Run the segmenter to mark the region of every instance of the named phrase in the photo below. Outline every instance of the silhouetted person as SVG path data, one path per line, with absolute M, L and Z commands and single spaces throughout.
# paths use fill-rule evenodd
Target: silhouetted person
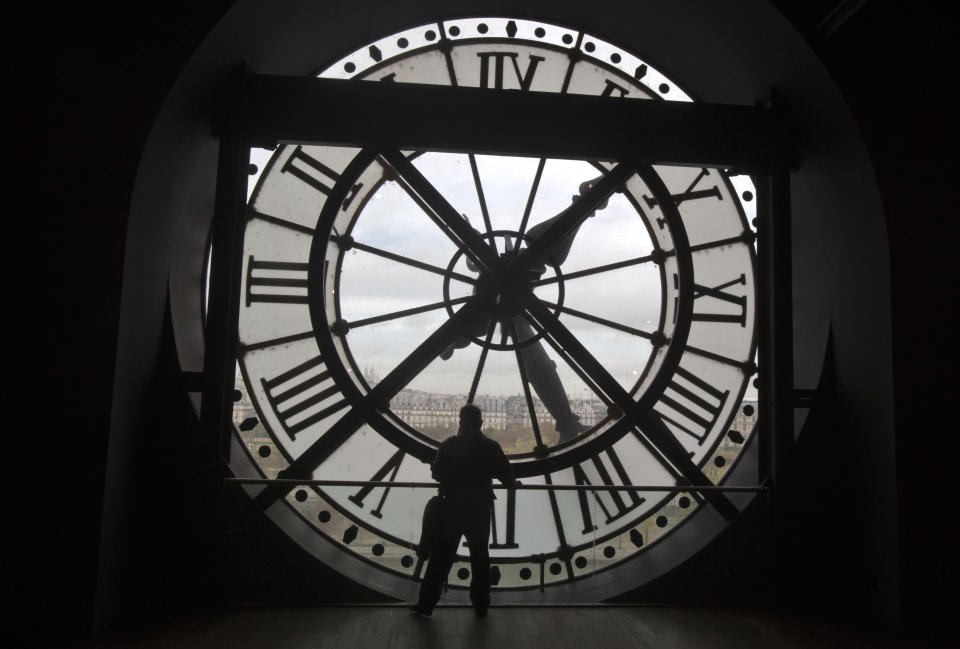
M 493 477 L 510 486 L 515 485 L 512 470 L 499 444 L 481 434 L 482 414 L 478 406 L 466 405 L 460 410 L 460 425 L 458 434 L 441 443 L 432 470 L 434 478 L 440 483 L 439 492 L 442 500 L 440 529 L 420 590 L 418 603 L 410 608 L 420 615 L 430 615 L 440 598 L 442 585 L 454 561 L 461 538 L 465 536 L 469 545 L 471 561 L 471 575 L 470 598 L 478 617 L 485 617 L 490 600 L 490 564 L 488 547 L 491 507 L 494 496 L 491 486 Z

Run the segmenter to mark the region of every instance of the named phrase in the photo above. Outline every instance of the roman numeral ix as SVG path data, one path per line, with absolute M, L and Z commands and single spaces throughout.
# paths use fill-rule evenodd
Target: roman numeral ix
M 246 307 L 256 302 L 296 304 L 308 304 L 307 285 L 308 264 L 299 262 L 267 261 L 258 261 L 250 254 L 248 261 L 246 280 Z

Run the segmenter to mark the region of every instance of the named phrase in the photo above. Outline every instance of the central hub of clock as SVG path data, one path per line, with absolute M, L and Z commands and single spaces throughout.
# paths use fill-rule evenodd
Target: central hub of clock
M 535 343 L 543 337 L 543 333 L 532 329 L 527 319 L 523 314 L 523 308 L 517 292 L 506 287 L 497 294 L 494 302 L 485 315 L 464 328 L 461 340 L 455 342 L 451 349 L 464 347 L 471 343 L 494 350 L 507 351 L 526 347 Z M 550 261 L 548 256 L 547 263 L 539 263 L 528 268 L 515 280 L 521 289 L 529 288 L 535 291 L 540 286 L 550 285 L 555 293 L 555 302 L 550 308 L 559 316 L 564 299 L 563 275 L 559 265 Z M 471 260 L 464 250 L 460 248 L 451 258 L 447 266 L 447 276 L 443 285 L 443 298 L 446 309 L 450 315 L 454 314 L 456 302 L 452 296 L 450 279 L 459 267 L 465 266 L 468 271 L 476 274 L 475 287 L 479 288 L 490 281 L 490 275 Z M 490 246 L 496 250 L 503 265 L 509 267 L 519 254 L 523 242 L 531 239 L 530 235 L 511 230 L 496 230 L 483 235 Z M 540 284 L 549 267 L 555 276 Z M 491 327 L 499 332 L 499 336 L 487 336 Z
M 515 293 L 507 289 L 497 294 L 495 303 L 488 314 L 493 318 L 511 318 L 521 314 L 522 308 L 520 301 Z M 524 288 L 534 288 L 546 270 L 546 265 L 540 264 L 526 269 L 515 281 L 519 284 L 525 284 Z M 518 254 L 518 250 L 510 250 L 499 254 L 502 264 L 509 267 Z M 482 286 L 490 280 L 489 274 L 485 272 L 480 272 L 477 285 Z

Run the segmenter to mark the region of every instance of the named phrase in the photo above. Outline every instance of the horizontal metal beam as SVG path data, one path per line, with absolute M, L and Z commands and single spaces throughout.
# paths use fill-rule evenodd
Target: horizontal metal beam
M 613 491 L 683 493 L 696 492 L 760 492 L 768 490 L 766 486 L 737 486 L 707 485 L 703 486 L 683 485 L 664 486 L 660 485 L 559 485 L 521 484 L 512 488 L 520 490 L 571 491 Z M 269 479 L 224 478 L 226 483 L 258 485 L 303 485 L 327 487 L 354 487 L 425 488 L 435 489 L 439 487 L 438 483 L 431 482 L 369 481 L 343 480 Z M 510 489 L 511 487 L 501 484 L 491 484 L 492 489 Z
M 762 107 L 664 101 L 430 85 L 247 74 L 233 92 L 225 93 L 225 104 L 215 134 L 228 124 L 258 146 L 289 142 L 450 151 L 567 158 L 620 160 L 650 163 L 691 164 L 728 167 L 743 171 L 763 171 L 785 161 L 784 132 L 770 111 Z

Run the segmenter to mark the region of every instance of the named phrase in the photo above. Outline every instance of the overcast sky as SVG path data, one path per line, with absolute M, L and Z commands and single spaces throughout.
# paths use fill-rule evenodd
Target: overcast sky
M 442 277 L 360 251 L 351 251 L 344 263 L 340 294 L 344 318 L 351 321 L 442 301 Z M 458 250 L 396 183 L 387 183 L 379 189 L 359 218 L 353 236 L 359 241 L 445 268 Z M 655 329 L 660 307 L 660 280 L 657 267 L 650 263 L 565 282 L 565 306 L 648 331 Z M 622 194 L 613 196 L 606 207 L 583 225 L 560 272 L 567 273 L 648 254 L 653 249 L 640 217 Z M 383 377 L 448 316 L 443 309 L 352 330 L 347 339 L 361 368 L 371 366 Z M 477 164 L 493 230 L 518 230 L 537 167 L 538 159 L 477 156 Z M 650 348 L 646 340 L 571 316 L 564 316 L 561 321 L 579 336 L 584 345 L 625 385 L 631 385 L 645 364 Z M 484 230 L 482 212 L 467 155 L 431 153 L 417 158 L 416 165 L 458 211 L 478 230 Z M 586 162 L 551 160 L 546 164 L 530 217 L 530 227 L 553 216 L 569 206 L 581 183 L 600 174 Z M 473 343 L 445 361 L 437 359 L 409 387 L 440 392 L 467 392 L 476 367 L 481 348 Z M 488 394 L 518 394 L 521 390 L 514 352 L 492 352 L 487 359 L 480 392 Z M 583 396 L 584 385 L 550 349 L 570 397 Z M 549 284 L 537 289 L 535 294 L 553 303 L 558 299 L 557 284 Z M 473 290 L 469 284 L 453 281 L 450 292 L 453 297 L 469 296 Z M 456 264 L 457 272 L 474 277 L 463 257 Z M 505 237 L 496 238 L 499 253 L 504 253 Z M 552 268 L 543 277 L 555 276 Z

